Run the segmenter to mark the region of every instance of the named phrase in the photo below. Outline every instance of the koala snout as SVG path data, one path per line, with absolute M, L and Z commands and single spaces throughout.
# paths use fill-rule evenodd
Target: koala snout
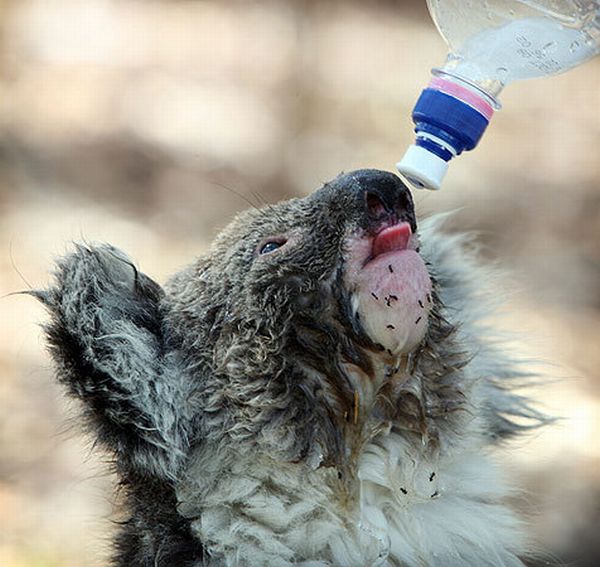
M 359 213 L 361 227 L 371 233 L 377 232 L 383 226 L 393 225 L 402 222 L 409 222 L 413 233 L 417 230 L 415 213 L 413 201 L 410 191 L 398 176 L 384 171 L 367 169 L 354 172 L 342 176 L 339 181 L 353 192 L 356 206 Z

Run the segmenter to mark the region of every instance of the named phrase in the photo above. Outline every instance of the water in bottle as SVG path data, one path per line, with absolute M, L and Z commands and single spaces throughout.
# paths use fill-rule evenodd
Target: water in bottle
M 514 81 L 561 73 L 600 53 L 600 0 L 426 0 L 438 30 L 449 46 L 450 52 L 444 65 L 432 70 L 433 78 L 418 100 L 413 111 L 416 139 L 397 166 L 400 173 L 412 184 L 419 188 L 439 189 L 450 160 L 464 151 L 474 149 L 495 111 L 501 107 L 497 97 L 505 86 Z

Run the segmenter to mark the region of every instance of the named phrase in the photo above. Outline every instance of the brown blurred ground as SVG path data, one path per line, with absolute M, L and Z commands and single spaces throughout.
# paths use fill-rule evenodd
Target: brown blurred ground
M 159 282 L 198 253 L 234 212 L 248 206 L 245 199 L 271 201 L 307 193 L 342 170 L 368 166 L 391 169 L 411 139 L 410 110 L 433 65 L 443 62 L 446 50 L 429 20 L 423 2 L 248 1 L 2 0 L 0 10 L 0 294 L 45 284 L 52 260 L 72 239 L 107 240 L 124 248 Z M 503 324 L 525 336 L 514 347 L 545 363 L 544 372 L 563 378 L 535 395 L 565 421 L 508 452 L 505 458 L 529 492 L 526 504 L 538 542 L 548 555 L 579 565 L 600 565 L 600 469 L 600 286 L 600 161 L 600 60 L 596 60 L 563 76 L 514 85 L 502 96 L 505 109 L 497 115 L 478 150 L 455 161 L 442 193 L 416 195 L 421 214 L 460 208 L 451 225 L 480 232 L 485 254 L 513 273 L 508 286 L 517 292 Z M 37 325 L 44 311 L 29 298 L 19 296 L 0 299 L 0 563 L 1 567 L 106 566 L 112 481 L 66 414 L 75 415 L 54 384 Z

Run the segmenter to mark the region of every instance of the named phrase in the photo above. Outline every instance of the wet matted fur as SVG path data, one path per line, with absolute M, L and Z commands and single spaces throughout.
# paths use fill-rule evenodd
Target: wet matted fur
M 512 492 L 492 456 L 495 444 L 545 420 L 514 390 L 527 377 L 482 321 L 490 315 L 490 273 L 478 265 L 465 237 L 440 233 L 436 218 L 423 222 L 418 232 L 410 193 L 395 175 L 370 169 L 342 175 L 309 196 L 242 213 L 217 237 L 208 254 L 171 279 L 164 288 L 139 271 L 123 253 L 109 245 L 81 246 L 58 262 L 53 287 L 37 294 L 52 315 L 45 331 L 60 383 L 84 403 L 86 423 L 113 457 L 130 513 L 115 541 L 114 565 L 132 567 L 228 565 L 395 566 L 519 566 L 528 549 L 522 525 L 505 502 Z M 420 316 L 409 323 L 423 326 L 417 343 L 386 343 L 366 330 L 371 310 L 353 276 L 364 266 L 354 258 L 365 242 L 369 250 L 382 227 L 396 226 L 407 222 L 428 274 L 427 287 L 418 287 Z M 400 302 L 393 294 L 380 298 L 372 291 L 373 301 Z

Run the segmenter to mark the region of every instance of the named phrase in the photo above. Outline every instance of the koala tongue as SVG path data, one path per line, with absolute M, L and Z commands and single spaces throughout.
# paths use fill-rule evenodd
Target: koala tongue
M 383 229 L 374 239 L 372 252 L 373 258 L 387 252 L 395 251 L 406 250 L 412 233 L 410 225 L 408 222 L 403 222 L 396 225 Z

